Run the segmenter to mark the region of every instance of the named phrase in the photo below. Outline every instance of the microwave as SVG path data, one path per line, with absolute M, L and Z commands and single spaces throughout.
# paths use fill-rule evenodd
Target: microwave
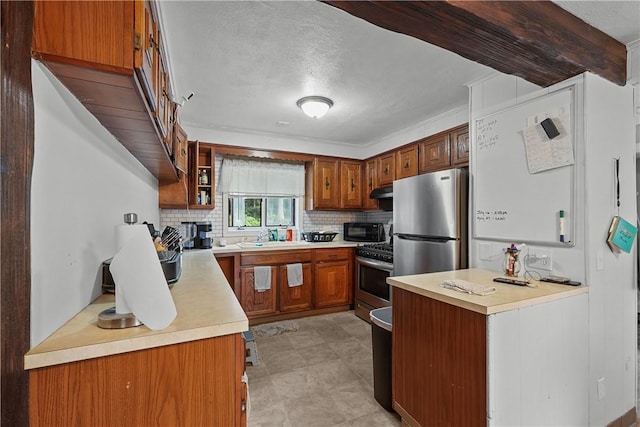
M 385 233 L 383 223 L 381 223 L 348 222 L 343 224 L 343 240 L 347 241 L 364 242 L 381 242 L 385 240 Z

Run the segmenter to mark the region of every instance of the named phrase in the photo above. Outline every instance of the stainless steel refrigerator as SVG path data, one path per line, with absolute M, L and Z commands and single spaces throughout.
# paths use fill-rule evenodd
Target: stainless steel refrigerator
M 398 276 L 459 269 L 467 267 L 468 173 L 466 169 L 452 169 L 396 180 L 393 184 L 393 250 L 394 276 Z

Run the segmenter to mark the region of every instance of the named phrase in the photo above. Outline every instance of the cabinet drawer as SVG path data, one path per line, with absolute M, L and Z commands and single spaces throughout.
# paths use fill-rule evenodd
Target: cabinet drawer
M 292 251 L 286 250 L 285 251 L 269 252 L 265 252 L 243 253 L 241 256 L 241 266 L 250 265 L 270 265 L 309 262 L 311 261 L 311 250 Z
M 353 250 L 350 248 L 336 248 L 334 249 L 319 249 L 315 250 L 315 261 L 318 262 L 334 261 L 339 260 L 346 260 L 350 259 Z

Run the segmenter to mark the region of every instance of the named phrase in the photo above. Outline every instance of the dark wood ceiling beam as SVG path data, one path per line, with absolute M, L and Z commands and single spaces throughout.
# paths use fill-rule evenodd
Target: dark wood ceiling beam
M 320 0 L 326 3 L 383 28 L 417 38 L 455 53 L 504 73 L 518 76 L 530 82 L 545 87 L 587 71 L 594 73 L 619 85 L 626 85 L 626 67 L 627 55 L 626 46 L 549 1 L 348 1 Z

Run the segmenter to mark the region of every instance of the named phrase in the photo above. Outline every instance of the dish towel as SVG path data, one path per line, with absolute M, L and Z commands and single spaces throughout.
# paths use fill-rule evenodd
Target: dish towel
M 441 287 L 471 294 L 483 296 L 492 294 L 496 292 L 496 288 L 491 286 L 486 286 L 463 280 L 445 280 L 441 285 Z
M 301 263 L 297 263 L 295 264 L 287 264 L 287 269 L 288 287 L 294 287 L 299 286 L 303 284 L 303 272 Z
M 271 289 L 271 266 L 255 266 L 254 269 L 254 289 L 258 292 L 263 292 Z

